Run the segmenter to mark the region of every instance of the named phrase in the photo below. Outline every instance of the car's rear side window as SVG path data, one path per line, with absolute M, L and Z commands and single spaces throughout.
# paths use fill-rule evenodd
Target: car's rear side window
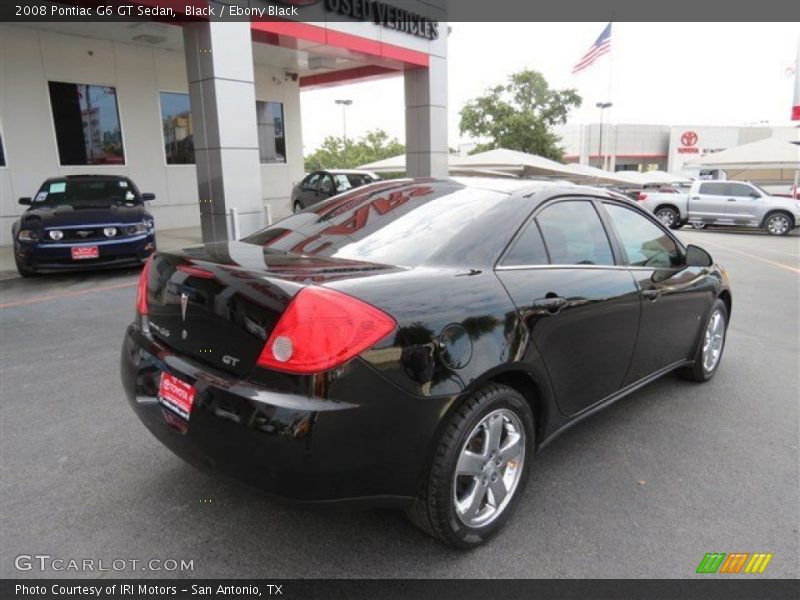
M 511 245 L 502 260 L 502 266 L 508 266 L 543 265 L 549 263 L 548 257 L 540 231 L 535 220 L 531 220 L 525 225 L 520 233 Z
M 545 208 L 537 215 L 536 220 L 540 229 L 552 264 L 573 265 L 614 265 L 614 256 L 604 227 L 596 210 L 591 202 L 586 200 L 570 200 L 558 202 Z
M 700 184 L 698 191 L 700 194 L 715 195 L 726 195 L 727 191 L 727 184 L 719 182 L 709 182 Z

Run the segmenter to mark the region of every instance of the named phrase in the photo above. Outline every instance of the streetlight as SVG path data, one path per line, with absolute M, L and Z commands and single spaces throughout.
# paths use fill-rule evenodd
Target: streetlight
M 597 102 L 596 107 L 600 109 L 600 125 L 598 157 L 602 160 L 601 168 L 605 169 L 606 165 L 605 157 L 603 154 L 603 118 L 605 109 L 612 107 L 612 102 Z
M 347 142 L 346 129 L 346 111 L 347 107 L 353 104 L 353 100 L 349 99 L 335 99 L 335 104 L 342 106 L 343 122 L 343 163 L 345 163 L 346 159 Z M 342 167 L 346 167 L 346 164 L 342 164 Z

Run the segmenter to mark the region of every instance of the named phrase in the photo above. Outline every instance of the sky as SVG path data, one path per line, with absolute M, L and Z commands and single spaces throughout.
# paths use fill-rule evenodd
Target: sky
M 552 87 L 561 88 L 575 87 L 584 100 L 583 107 L 570 113 L 569 124 L 597 122 L 600 114 L 594 103 L 609 100 L 609 65 L 611 73 L 610 99 L 614 105 L 610 112 L 611 122 L 670 125 L 706 125 L 789 124 L 794 78 L 785 72 L 796 60 L 800 23 L 613 23 L 611 53 L 577 76 L 570 74 L 573 66 L 592 44 L 607 23 L 451 23 L 448 49 L 449 145 L 455 148 L 472 140 L 458 132 L 458 113 L 467 101 L 484 93 L 487 88 L 505 82 L 509 74 L 527 68 L 541 71 Z M 342 136 L 342 108 L 333 102 L 337 99 L 353 99 L 353 105 L 347 109 L 347 137 L 354 138 L 379 127 L 404 143 L 404 100 L 402 75 L 387 79 L 301 92 L 304 154 L 314 151 L 328 135 Z

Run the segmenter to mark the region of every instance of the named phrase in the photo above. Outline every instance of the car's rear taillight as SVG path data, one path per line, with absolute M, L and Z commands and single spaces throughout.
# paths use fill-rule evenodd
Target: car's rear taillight
M 147 295 L 148 280 L 150 269 L 153 259 L 152 254 L 146 261 L 142 270 L 138 281 L 136 307 L 138 314 L 144 316 L 148 314 Z
M 291 301 L 271 334 L 256 363 L 262 367 L 297 374 L 311 374 L 321 372 L 342 364 L 376 343 L 394 330 L 397 324 L 393 318 L 371 305 L 343 293 L 313 286 L 302 289 Z
M 646 200 L 647 198 L 647 194 L 642 192 L 639 192 L 638 197 L 638 201 L 641 202 Z

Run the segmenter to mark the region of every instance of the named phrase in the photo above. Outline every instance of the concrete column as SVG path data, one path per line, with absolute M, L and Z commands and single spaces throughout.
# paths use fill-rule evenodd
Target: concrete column
M 264 208 L 261 196 L 261 182 L 256 119 L 254 72 L 249 22 L 216 22 L 212 21 L 187 24 L 182 28 L 190 95 L 203 241 L 210 242 L 234 239 L 232 208 L 238 213 L 238 234 L 240 238 L 262 228 L 265 223 Z
M 429 60 L 429 67 L 405 71 L 406 136 L 406 168 L 408 176 L 417 177 L 448 177 L 447 97 L 447 75 L 446 40 L 440 40 L 439 47 L 444 47 L 445 56 L 430 55 Z M 439 26 L 443 36 L 447 35 L 447 27 L 444 23 Z

